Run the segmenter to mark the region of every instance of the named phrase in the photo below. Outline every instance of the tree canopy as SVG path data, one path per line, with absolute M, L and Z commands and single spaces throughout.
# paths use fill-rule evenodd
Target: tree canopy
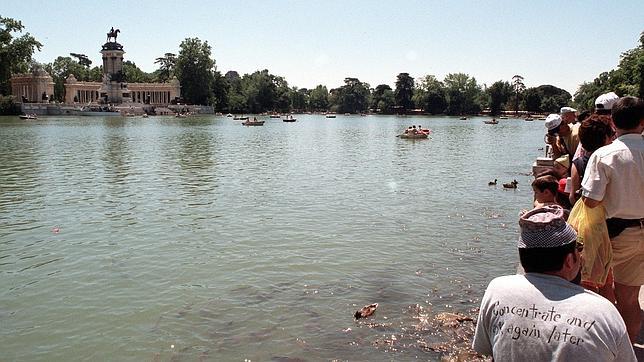
M 579 109 L 591 110 L 594 106 L 594 100 L 601 94 L 613 91 L 620 96 L 624 96 L 629 95 L 644 98 L 644 31 L 640 35 L 638 46 L 621 54 L 620 62 L 616 69 L 601 73 L 591 82 L 586 82 L 581 85 L 575 94 L 575 103 Z
M 212 92 L 212 86 L 214 79 L 215 62 L 211 57 L 211 48 L 207 41 L 202 41 L 197 38 L 186 38 L 180 45 L 180 50 L 176 62 L 175 73 L 182 86 L 181 92 L 183 97 L 187 102 L 195 104 L 207 104 Z
M 414 108 L 414 104 L 412 99 L 413 95 L 414 85 L 414 79 L 407 73 L 400 73 L 397 77 L 394 94 L 395 100 L 395 105 L 404 113 Z
M 9 80 L 13 74 L 20 73 L 24 73 L 30 70 L 29 68 L 33 53 L 37 50 L 41 50 L 42 44 L 38 41 L 28 32 L 19 36 L 15 33 L 22 33 L 24 27 L 20 21 L 0 16 L 0 95 L 6 95 L 10 94 L 11 89 Z

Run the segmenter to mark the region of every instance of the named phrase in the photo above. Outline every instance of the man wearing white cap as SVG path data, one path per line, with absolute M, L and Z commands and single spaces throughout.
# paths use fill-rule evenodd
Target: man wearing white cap
M 635 343 L 641 325 L 638 295 L 644 280 L 644 101 L 640 98 L 624 97 L 608 105 L 612 112 L 612 120 L 619 136 L 613 142 L 596 150 L 589 158 L 582 183 L 582 198 L 585 204 L 592 208 L 601 204 L 605 208 L 613 255 L 612 263 L 617 307 L 625 321 L 632 342 Z
M 609 92 L 604 94 L 603 94 L 596 98 L 595 103 L 595 113 L 600 114 L 604 114 L 611 115 L 612 106 L 620 99 L 614 92 Z
M 576 121 L 576 114 L 577 110 L 571 107 L 562 107 L 560 110 L 560 114 L 563 122 L 567 123 L 568 124 L 574 124 Z
M 556 114 L 551 114 L 546 118 L 545 125 L 548 131 L 546 138 L 546 142 L 551 145 L 552 149 L 553 157 L 555 159 L 563 155 L 568 154 L 570 159 L 573 159 L 579 143 L 578 131 L 579 129 L 578 125 L 573 125 L 572 127 L 567 123 L 563 122 L 562 117 Z
M 498 277 L 490 282 L 482 299 L 472 347 L 480 354 L 492 356 L 494 361 L 637 361 L 623 321 L 615 307 L 610 301 L 578 285 L 577 277 L 581 267 L 581 250 L 584 244 L 578 244 L 575 230 L 563 220 L 563 208 L 556 205 L 533 209 L 520 217 L 519 224 L 521 230 L 518 247 L 520 261 L 526 275 L 513 275 Z

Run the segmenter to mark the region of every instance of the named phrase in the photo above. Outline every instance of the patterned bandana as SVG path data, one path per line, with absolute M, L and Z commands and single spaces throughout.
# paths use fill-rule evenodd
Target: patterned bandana
M 521 232 L 518 242 L 518 248 L 547 248 L 563 246 L 576 241 L 577 235 L 575 231 L 563 218 L 563 209 L 557 205 L 550 205 L 539 208 L 536 208 L 522 215 L 519 221 Z

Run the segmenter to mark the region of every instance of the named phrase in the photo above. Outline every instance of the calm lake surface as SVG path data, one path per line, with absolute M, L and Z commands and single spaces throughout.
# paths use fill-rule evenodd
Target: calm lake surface
M 370 328 L 352 318 L 357 308 L 377 301 L 379 308 L 370 322 L 387 322 L 395 329 L 409 323 L 408 306 L 418 304 L 435 313 L 477 308 L 487 282 L 496 276 L 515 272 L 517 263 L 518 211 L 531 205 L 531 164 L 542 152 L 544 123 L 511 119 L 492 125 L 483 124 L 483 118 L 348 116 L 297 115 L 296 124 L 266 118 L 265 127 L 245 127 L 230 118 L 208 115 L 181 119 L 170 117 L 130 118 L 42 117 L 33 122 L 12 117 L 0 118 L 0 359 L 39 361 L 104 360 L 132 361 L 155 360 L 217 361 L 326 360 L 438 360 L 441 354 L 412 347 L 390 350 L 372 342 L 390 331 Z M 412 123 L 433 129 L 431 140 L 405 140 L 394 137 Z M 519 180 L 518 190 L 504 190 L 500 183 Z M 487 186 L 497 177 L 499 186 Z

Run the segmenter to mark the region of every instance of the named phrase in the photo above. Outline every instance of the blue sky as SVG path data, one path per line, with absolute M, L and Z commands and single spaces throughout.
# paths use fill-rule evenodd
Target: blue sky
M 60 55 L 66 56 L 71 52 L 86 54 L 96 65 L 100 64 L 100 46 L 106 41 L 106 33 L 112 26 L 121 30 L 118 40 L 124 47 L 126 60 L 131 60 L 148 73 L 156 69 L 155 59 L 167 52 L 178 53 L 181 41 L 189 36 L 209 41 L 219 71 L 235 70 L 242 74 L 267 68 L 272 74 L 284 76 L 291 86 L 310 88 L 322 83 L 330 88 L 342 85 L 345 77 L 356 77 L 374 87 L 380 84 L 394 85 L 397 73 L 406 72 L 417 79 L 432 73 L 441 80 L 449 73 L 463 72 L 475 77 L 479 83 L 489 85 L 498 80 L 510 80 L 515 73 L 524 76 L 526 86 L 552 84 L 574 93 L 580 83 L 593 80 L 599 73 L 616 68 L 621 52 L 635 47 L 644 28 L 644 1 L 488 1 L 259 1 L 151 1 L 141 0 L 119 1 L 42 1 L 22 0 L 0 5 L 0 16 L 21 20 L 28 31 L 44 44 L 43 49 L 34 56 L 39 62 L 50 62 Z

